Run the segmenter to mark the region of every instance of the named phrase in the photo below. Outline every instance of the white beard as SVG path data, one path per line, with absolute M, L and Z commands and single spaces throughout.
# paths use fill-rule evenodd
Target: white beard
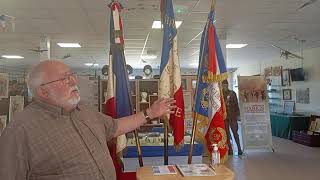
M 71 105 L 69 106 L 76 107 L 77 106 L 80 100 L 80 97 L 76 98 L 73 98 L 67 101 L 66 104 Z

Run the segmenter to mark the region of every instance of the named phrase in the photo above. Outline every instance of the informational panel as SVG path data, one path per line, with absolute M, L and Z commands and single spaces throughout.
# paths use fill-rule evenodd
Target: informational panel
M 242 128 L 244 147 L 245 150 L 254 149 L 268 149 L 273 150 L 271 130 L 270 116 L 269 109 L 267 91 L 266 87 L 266 83 L 264 77 L 258 76 L 238 76 L 239 101 L 241 118 L 242 124 Z

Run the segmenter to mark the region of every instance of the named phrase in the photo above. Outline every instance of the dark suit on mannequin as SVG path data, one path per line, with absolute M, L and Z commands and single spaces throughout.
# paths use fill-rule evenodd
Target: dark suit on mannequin
M 225 121 L 225 126 L 227 134 L 227 138 L 229 150 L 229 155 L 232 155 L 233 153 L 231 141 L 230 142 L 231 137 L 230 128 L 231 128 L 235 140 L 237 144 L 238 150 L 238 155 L 242 155 L 242 151 L 241 149 L 238 131 L 238 124 L 237 122 L 239 118 L 240 114 L 238 103 L 238 100 L 235 92 L 231 90 L 229 90 L 228 85 L 228 81 L 226 80 L 222 82 L 223 92 L 225 104 L 226 105 L 227 117 Z

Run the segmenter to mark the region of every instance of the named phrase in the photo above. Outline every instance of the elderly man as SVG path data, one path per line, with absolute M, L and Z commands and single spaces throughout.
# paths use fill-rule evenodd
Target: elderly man
M 235 92 L 231 90 L 229 90 L 228 85 L 229 85 L 227 80 L 224 80 L 222 83 L 224 99 L 226 106 L 227 113 L 227 117 L 225 121 L 225 126 L 227 134 L 227 138 L 229 150 L 229 155 L 232 155 L 233 153 L 232 145 L 230 140 L 231 138 L 230 127 L 237 145 L 238 151 L 238 155 L 242 155 L 243 153 L 241 149 L 239 137 L 238 132 L 238 123 L 237 121 L 239 118 L 240 113 L 238 104 L 238 100 Z
M 81 105 L 79 93 L 77 87 L 77 80 L 75 74 L 71 72 L 68 66 L 61 61 L 43 61 L 34 68 L 29 75 L 29 87 L 34 96 L 34 101 L 22 112 L 17 114 L 4 131 L 0 138 L 0 180 L 101 180 L 111 180 L 115 179 L 115 172 L 111 158 L 107 146 L 107 142 L 112 138 L 131 131 L 146 123 L 146 119 L 159 117 L 167 113 L 172 113 L 175 107 L 173 99 L 161 99 L 155 102 L 151 107 L 144 111 L 134 115 L 114 120 L 85 106 Z

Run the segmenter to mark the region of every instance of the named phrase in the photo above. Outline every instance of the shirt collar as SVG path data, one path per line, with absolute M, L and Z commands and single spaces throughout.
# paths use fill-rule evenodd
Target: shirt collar
M 37 108 L 43 109 L 48 112 L 53 114 L 57 116 L 67 116 L 71 114 L 74 110 L 73 110 L 69 112 L 68 112 L 64 110 L 63 109 L 63 108 L 53 105 L 46 103 L 40 100 L 34 100 L 33 103 L 37 106 L 39 107 Z M 78 110 L 79 110 L 79 107 L 75 108 Z

